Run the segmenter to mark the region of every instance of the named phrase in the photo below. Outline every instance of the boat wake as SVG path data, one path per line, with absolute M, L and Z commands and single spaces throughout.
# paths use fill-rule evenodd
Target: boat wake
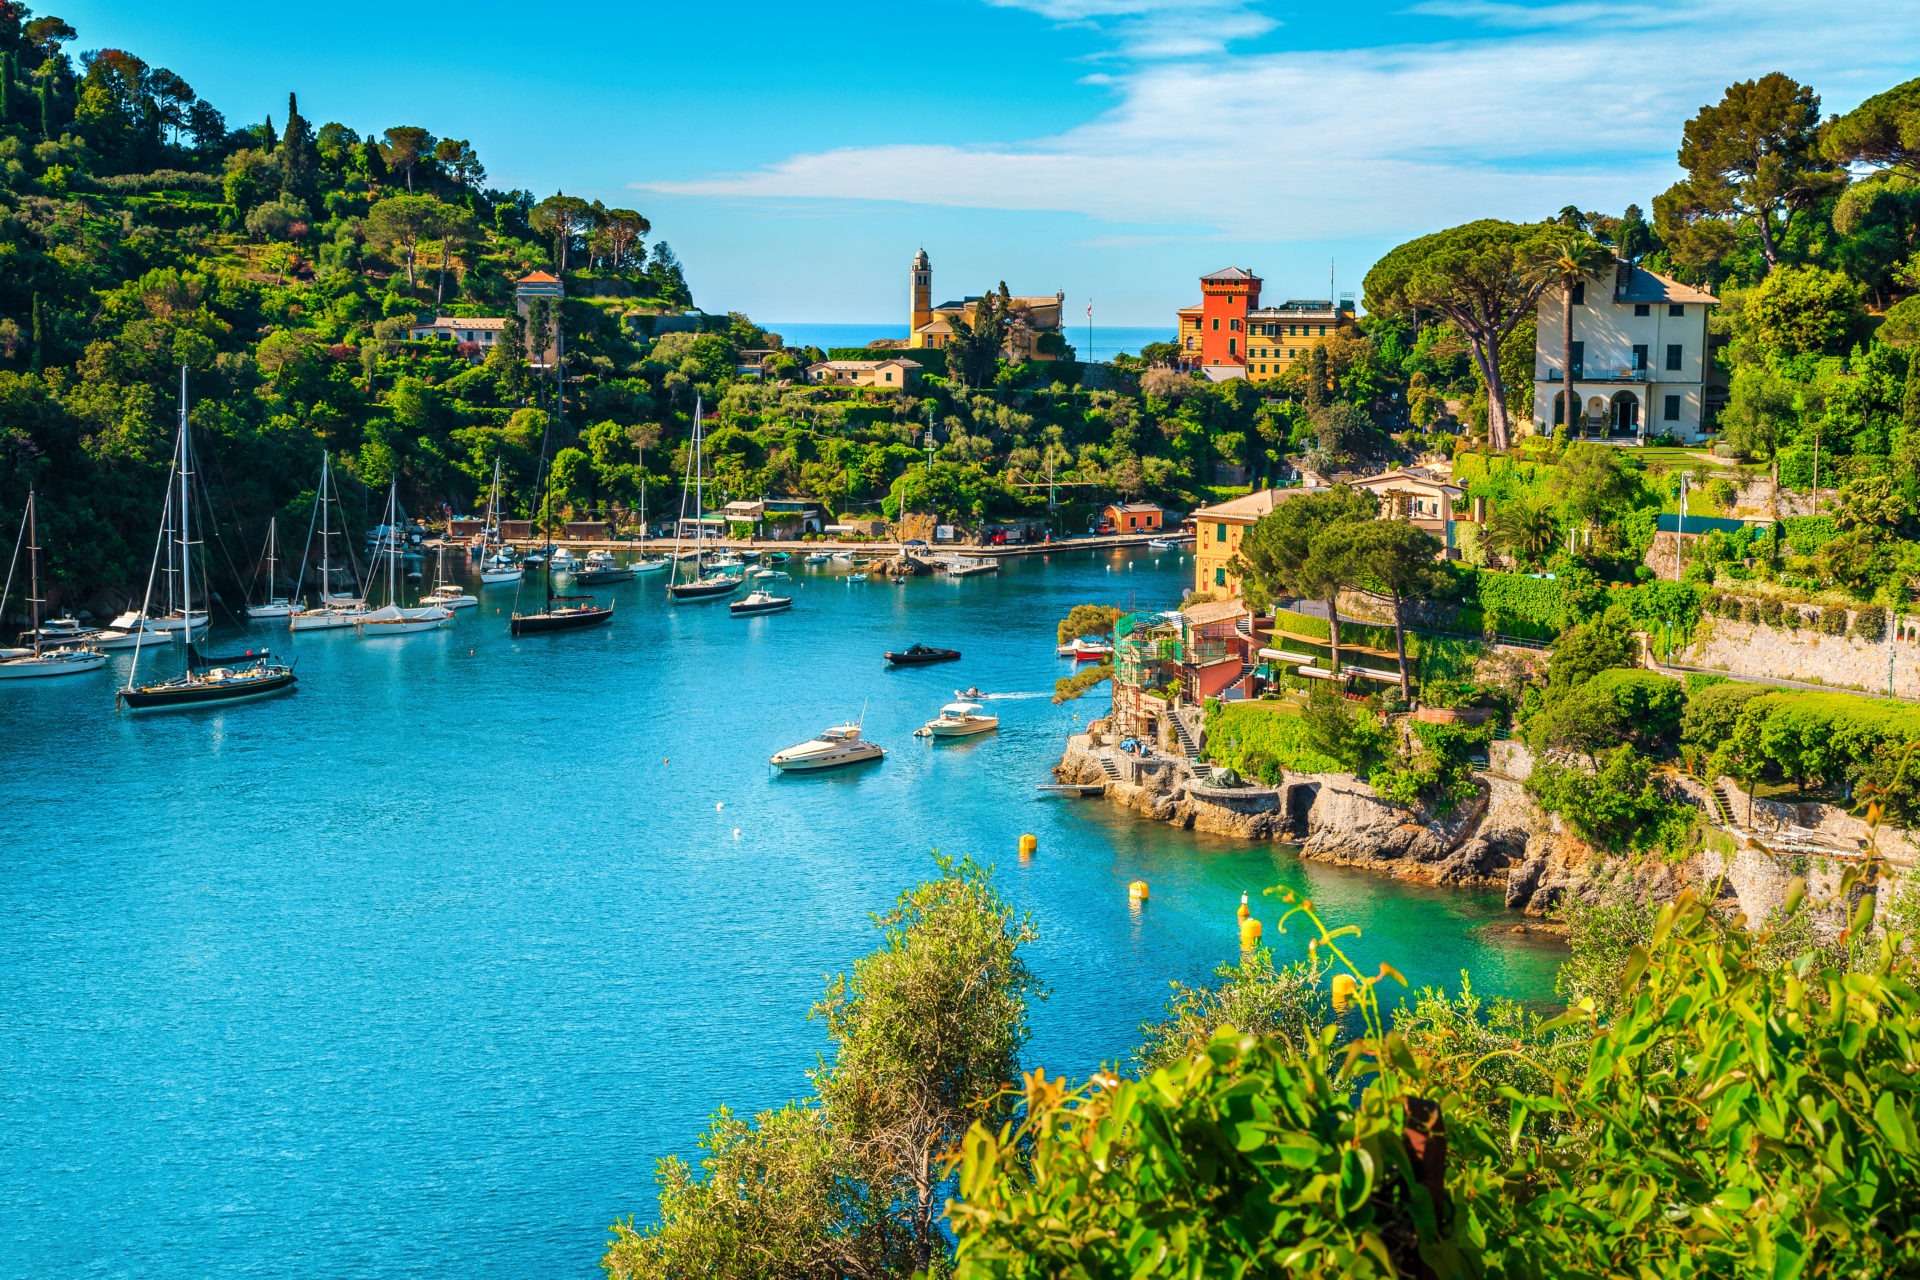
M 1012 700 L 1025 700 L 1041 698 L 1049 698 L 1053 695 L 1048 692 L 1005 692 L 1003 693 L 985 693 L 972 696 L 970 700 L 981 701 Z M 970 697 L 964 691 L 956 690 L 955 694 L 956 698 L 965 698 Z

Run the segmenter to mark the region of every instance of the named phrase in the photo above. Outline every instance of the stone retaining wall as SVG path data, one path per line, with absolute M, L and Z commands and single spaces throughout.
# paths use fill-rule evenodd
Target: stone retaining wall
M 1670 660 L 1677 665 L 1719 671 L 1734 677 L 1759 677 L 1828 685 L 1840 690 L 1888 693 L 1890 658 L 1893 696 L 1920 701 L 1920 644 L 1894 639 L 1873 643 L 1851 636 L 1824 635 L 1805 629 L 1790 631 L 1717 617 L 1701 620 L 1697 640 L 1673 653 Z

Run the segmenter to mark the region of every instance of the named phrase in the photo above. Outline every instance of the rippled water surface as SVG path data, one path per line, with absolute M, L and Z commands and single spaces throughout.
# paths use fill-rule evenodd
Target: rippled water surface
M 1334 921 L 1362 924 L 1366 960 L 1391 959 L 1418 985 L 1471 974 L 1479 989 L 1536 998 L 1550 991 L 1555 952 L 1505 936 L 1497 901 L 1301 864 L 1284 847 L 1233 847 L 1035 791 L 1076 719 L 1105 710 L 1104 695 L 1053 707 L 1052 623 L 1075 602 L 1173 603 L 1190 571 L 1182 558 L 1076 552 L 1010 562 L 1000 576 L 893 586 L 796 571 L 792 614 L 743 620 L 718 605 L 666 607 L 657 578 L 615 588 L 620 612 L 608 630 L 516 641 L 505 634 L 512 587 L 474 588 L 484 601 L 445 632 L 362 643 L 349 632 L 298 637 L 299 692 L 271 702 L 136 720 L 111 710 L 116 673 L 0 687 L 0 1254 L 0 1276 L 591 1276 L 610 1220 L 651 1211 L 655 1158 L 686 1151 L 712 1109 L 757 1110 L 800 1094 L 824 1037 L 804 1015 L 824 980 L 875 944 L 868 916 L 930 870 L 933 848 L 995 861 L 1004 891 L 1040 925 L 1031 961 L 1053 994 L 1034 1010 L 1029 1062 L 1074 1075 L 1124 1057 L 1173 978 L 1198 979 L 1236 951 L 1233 911 L 1243 888 L 1304 887 Z M 886 761 L 828 777 L 771 776 L 766 756 L 862 709 Z M 932 747 L 910 733 L 967 683 L 1000 692 L 998 735 Z M 961 647 L 963 662 L 907 672 L 884 669 L 880 651 L 917 641 Z M 1124 885 L 1141 877 L 1153 886 L 1147 908 L 1130 911 Z M 1018 862 L 1019 833 L 1037 834 L 1038 856 Z

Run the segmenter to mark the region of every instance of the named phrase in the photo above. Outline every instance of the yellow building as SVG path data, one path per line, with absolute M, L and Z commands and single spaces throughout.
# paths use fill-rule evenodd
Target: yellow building
M 1262 490 L 1197 510 L 1191 515 L 1197 529 L 1194 550 L 1195 574 L 1194 591 L 1210 593 L 1219 599 L 1238 598 L 1241 590 L 1240 580 L 1229 572 L 1228 565 L 1237 552 L 1245 530 L 1273 511 L 1278 504 L 1301 494 L 1322 491 L 1308 488 Z
M 1321 300 L 1290 300 L 1277 306 L 1253 310 L 1247 317 L 1247 375 L 1250 380 L 1261 381 L 1278 377 L 1297 362 L 1307 359 L 1313 346 L 1354 325 L 1354 313 L 1332 302 Z
M 1053 295 L 1012 295 L 1009 334 L 1002 354 L 1011 362 L 1046 361 L 1061 358 L 1066 352 L 1064 333 L 1064 290 Z M 910 267 L 910 313 L 908 349 L 942 349 L 956 333 L 952 321 L 958 319 L 973 324 L 982 298 L 974 295 L 933 305 L 929 255 L 922 249 L 917 252 Z

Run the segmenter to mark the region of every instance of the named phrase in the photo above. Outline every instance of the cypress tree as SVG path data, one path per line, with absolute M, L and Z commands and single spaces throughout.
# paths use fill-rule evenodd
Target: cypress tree
M 30 359 L 31 369 L 35 372 L 41 371 L 44 365 L 44 341 L 42 303 L 40 294 L 36 292 L 32 295 L 31 316 L 31 350 Z
M 10 115 L 12 108 L 12 88 L 15 72 L 15 56 L 10 50 L 0 55 L 0 124 L 4 124 Z
M 1910 441 L 1920 445 L 1920 347 L 1910 354 L 1903 405 L 1902 421 Z
M 262 149 L 270 153 L 278 147 L 278 138 L 270 114 L 265 119 Z
M 51 90 L 50 81 L 43 81 L 39 87 L 40 111 L 40 132 L 43 139 L 50 141 L 54 139 L 51 118 Z

